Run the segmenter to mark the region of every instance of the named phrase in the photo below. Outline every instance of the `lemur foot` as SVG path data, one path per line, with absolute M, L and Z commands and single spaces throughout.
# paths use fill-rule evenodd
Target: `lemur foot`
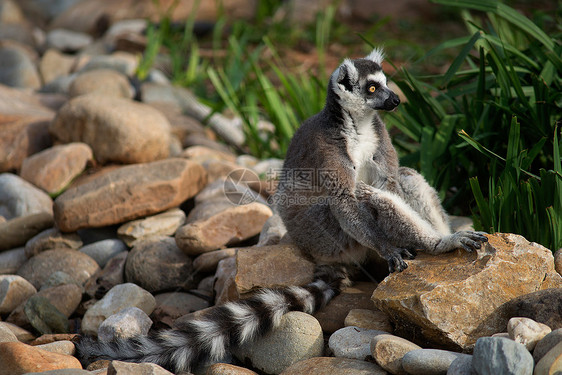
M 446 236 L 439 242 L 435 248 L 434 253 L 441 253 L 451 251 L 457 249 L 462 248 L 469 252 L 476 250 L 481 248 L 481 244 L 488 241 L 488 239 L 485 232 L 465 231 L 460 231 L 447 236 Z
M 404 259 L 414 259 L 417 254 L 415 250 L 411 249 L 396 248 L 395 252 L 387 257 L 387 260 L 389 268 L 389 272 L 392 273 L 396 271 L 399 272 L 405 270 L 408 266 Z

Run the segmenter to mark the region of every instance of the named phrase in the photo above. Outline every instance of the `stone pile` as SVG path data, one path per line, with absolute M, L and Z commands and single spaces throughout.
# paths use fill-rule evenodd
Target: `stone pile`
M 306 284 L 312 280 L 314 265 L 294 246 L 282 240 L 284 231 L 267 200 L 270 191 L 258 175 L 281 166 L 279 160 L 260 161 L 249 155 L 235 155 L 228 146 L 242 146 L 245 138 L 238 122 L 214 113 L 187 90 L 172 86 L 161 71 L 154 69 L 142 83 L 135 78 L 139 56 L 146 43 L 144 17 L 150 15 L 152 1 L 52 1 L 48 8 L 39 0 L 0 1 L 0 258 L 0 374 L 169 374 L 157 365 L 98 360 L 85 370 L 74 356 L 73 336 L 78 333 L 92 335 L 104 340 L 138 335 L 166 327 L 177 327 L 214 304 L 246 297 L 259 288 Z M 314 316 L 294 311 L 285 315 L 278 330 L 233 352 L 230 363 L 215 364 L 202 370 L 208 374 L 471 374 L 551 374 L 562 370 L 562 283 L 559 253 L 556 268 L 551 252 L 518 236 L 497 234 L 479 253 L 456 252 L 437 257 L 420 254 L 403 273 L 391 275 L 380 283 L 362 280 L 345 290 Z M 242 17 L 244 8 L 232 0 L 224 2 L 225 11 L 236 10 Z M 202 2 L 201 14 L 211 14 L 213 2 Z M 188 12 L 181 1 L 177 16 Z M 123 21 L 123 14 L 140 19 Z

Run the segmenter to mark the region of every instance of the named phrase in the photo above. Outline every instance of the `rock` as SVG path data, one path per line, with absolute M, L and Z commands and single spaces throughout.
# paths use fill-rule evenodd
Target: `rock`
M 27 46 L 11 41 L 2 41 L 0 44 L 0 59 L 1 63 L 0 76 L 0 83 L 13 87 L 17 87 L 34 89 L 38 89 L 41 85 L 40 77 L 33 60 L 36 58 L 31 50 Z
M 91 56 L 89 60 L 80 70 L 80 72 L 92 71 L 93 70 L 107 69 L 114 70 L 129 77 L 134 75 L 137 69 L 139 60 L 136 55 L 121 51 L 117 51 L 109 55 L 103 55 L 99 54 Z
M 205 295 L 211 296 L 213 295 L 214 277 L 215 276 L 207 276 L 200 281 L 197 287 L 197 290 Z
M 353 326 L 359 327 L 365 329 L 378 330 L 383 331 L 388 333 L 392 333 L 393 331 L 389 318 L 386 314 L 382 312 L 377 310 L 361 309 L 351 309 L 345 318 L 344 324 L 346 327 Z
M 137 307 L 143 311 L 148 315 L 154 310 L 156 303 L 154 297 L 148 292 L 135 284 L 129 283 L 114 286 L 106 295 L 87 310 L 83 318 L 82 325 L 82 332 L 85 334 L 95 336 L 99 326 L 105 319 L 127 307 Z
M 72 356 L 75 354 L 75 345 L 71 341 L 65 340 L 60 340 L 62 341 L 57 341 L 50 343 L 35 346 L 36 348 L 44 350 L 49 352 Z
M 378 287 L 373 294 L 373 300 L 378 308 L 389 315 L 395 324 L 395 332 L 405 337 L 414 337 L 421 343 L 430 343 L 437 347 L 453 349 L 470 349 L 479 337 L 503 331 L 506 325 L 505 315 L 496 311 L 500 306 L 514 298 L 539 289 L 547 275 L 555 275 L 552 253 L 547 249 L 537 244 L 528 242 L 521 236 L 510 234 L 496 234 L 488 236 L 489 242 L 478 252 L 468 253 L 460 250 L 437 256 L 419 254 L 415 260 L 409 261 L 409 266 L 404 272 L 391 274 Z M 515 316 L 527 316 L 518 312 Z
M 46 250 L 63 249 L 76 250 L 82 246 L 82 242 L 79 236 L 75 233 L 69 233 L 67 234 L 61 233 L 58 229 L 52 228 L 44 231 L 38 234 L 28 241 L 25 246 L 25 253 L 28 258 L 30 258 Z
M 210 366 L 206 371 L 206 375 L 258 375 L 258 374 L 248 369 L 241 367 L 225 363 L 217 363 Z
M 14 309 L 28 298 L 38 292 L 36 288 L 30 283 L 22 277 L 15 275 L 0 275 L 0 314 L 6 314 L 12 312 Z
M 562 274 L 562 248 L 556 251 L 554 255 L 555 269 L 558 274 Z
M 332 299 L 326 307 L 319 310 L 314 315 L 319 321 L 325 333 L 332 333 L 345 326 L 345 320 L 350 311 L 354 309 L 365 309 L 376 310 L 370 298 L 377 285 L 377 282 L 358 282 L 353 285 L 342 290 L 340 294 Z M 376 329 L 388 328 L 383 325 L 379 328 Z
M 84 283 L 88 278 L 99 270 L 98 264 L 90 257 L 78 251 L 66 249 L 56 249 L 42 252 L 30 259 L 20 267 L 17 274 L 23 277 L 32 283 L 38 289 L 49 277 L 54 272 L 61 271 L 73 276 L 78 283 Z
M 473 359 L 472 363 L 475 370 L 479 375 L 511 374 L 516 375 L 531 375 L 533 372 L 533 367 L 534 363 L 531 355 L 523 345 L 512 340 L 503 338 L 483 337 L 478 339 L 474 347 Z
M 5 115 L 0 103 L 0 135 L 0 172 L 9 172 L 20 168 L 23 161 L 27 156 L 32 155 L 46 148 L 51 146 L 52 142 L 48 130 L 50 119 L 48 115 L 45 117 L 38 117 L 26 115 Z M 23 107 L 20 111 L 30 110 L 25 104 L 12 99 L 12 104 L 16 107 Z M 0 85 L 0 102 L 6 98 L 3 97 L 11 92 L 3 93 L 9 89 Z
M 235 279 L 237 270 L 236 259 L 235 257 L 229 257 L 219 261 L 215 275 L 213 289 L 215 292 L 215 304 L 221 304 L 227 302 L 227 301 L 238 300 L 240 297 L 236 287 L 236 283 Z
M 41 290 L 35 295 L 39 299 L 27 308 L 33 309 L 38 306 L 45 306 L 46 314 L 50 311 L 57 310 L 53 314 L 57 315 L 52 319 L 59 319 L 59 321 L 64 321 L 75 311 L 82 299 L 82 292 L 80 287 L 74 284 L 67 284 Z M 20 304 L 8 317 L 6 321 L 22 326 L 28 326 L 30 323 L 30 319 L 25 309 L 28 302 Z M 57 318 L 58 313 L 62 314 L 64 318 Z M 38 324 L 42 318 L 39 316 Z
M 143 241 L 138 242 L 128 255 L 125 267 L 125 275 L 128 282 L 134 283 L 151 292 L 180 287 L 188 281 L 192 272 L 192 260 L 182 252 L 177 246 L 173 238 L 161 236 L 157 236 Z
M 118 239 L 107 239 L 101 241 L 95 242 L 85 246 L 79 249 L 79 251 L 86 254 L 92 258 L 97 262 L 100 267 L 105 267 L 108 261 L 117 255 L 123 252 L 127 252 L 127 247 L 124 242 Z
M 40 24 L 44 24 L 54 17 L 55 17 L 74 5 L 80 1 L 78 0 L 72 0 L 52 1 L 46 2 L 39 0 L 23 0 L 18 2 L 18 4 L 27 15 L 29 17 Z
M 472 355 L 460 355 L 452 362 L 447 371 L 446 375 L 477 375 L 472 365 Z
M 317 357 L 308 359 L 295 363 L 283 371 L 280 375 L 300 375 L 304 374 L 309 375 L 324 375 L 328 374 L 349 375 L 387 375 L 387 372 L 380 368 L 380 367 L 373 363 L 357 360 L 342 358 Z
M 241 206 L 235 206 L 227 209 L 217 214 L 206 220 L 199 221 L 188 224 L 177 230 L 176 237 L 176 241 L 179 247 L 188 255 L 198 255 L 202 253 L 238 243 L 259 233 L 267 219 L 273 214 L 270 208 L 260 203 L 256 202 Z
M 510 338 L 516 342 L 523 344 L 530 352 L 534 349 L 536 344 L 545 336 L 552 331 L 549 327 L 544 324 L 535 322 L 532 319 L 526 318 L 515 317 L 510 319 L 507 326 L 509 335 Z
M 273 331 L 267 334 L 263 337 L 252 343 L 243 345 L 235 350 L 234 353 L 241 361 L 249 361 L 255 369 L 271 374 L 278 374 L 288 367 L 302 360 L 323 355 L 324 348 L 323 337 L 321 327 L 315 318 L 307 314 L 300 312 L 290 312 L 282 316 L 280 325 Z
M 177 229 L 185 223 L 186 215 L 180 208 L 174 208 L 159 214 L 142 219 L 133 221 L 122 225 L 117 232 L 121 239 L 129 246 L 133 246 L 136 241 L 146 239 L 155 236 L 170 236 L 174 235 Z
M 54 115 L 54 111 L 45 100 L 46 96 L 39 94 L 24 90 L 16 89 L 0 84 L 0 110 L 2 121 L 23 120 L 27 122 L 46 121 L 50 121 Z
M 206 176 L 202 167 L 195 163 L 182 159 L 173 158 L 151 163 L 122 167 L 108 172 L 90 181 L 69 189 L 57 198 L 54 205 L 55 219 L 59 228 L 63 231 L 74 231 L 81 228 L 106 226 L 157 213 L 179 205 L 183 202 L 197 193 L 206 184 Z
M 128 307 L 130 308 L 125 308 L 117 313 L 110 316 L 101 323 L 98 329 L 98 339 L 104 341 L 113 341 L 119 338 L 129 338 L 142 335 L 146 336 L 152 324 L 152 322 L 146 313 L 136 307 Z
M 275 245 L 280 243 L 282 238 L 287 234 L 287 230 L 280 216 L 275 211 L 274 214 L 265 222 L 259 237 L 258 246 L 262 246 Z
M 52 205 L 53 205 L 51 198 L 44 192 L 18 176 L 8 173 L 2 173 L 0 176 L 0 215 L 9 220 L 20 217 L 43 212 L 53 215 Z
M 61 77 L 65 77 L 69 75 L 75 62 L 74 56 L 69 55 L 65 55 L 54 49 L 48 49 L 43 55 L 39 64 L 39 70 L 45 84 L 49 83 Z
M 420 375 L 446 375 L 449 367 L 458 357 L 463 356 L 470 357 L 469 355 L 442 350 L 434 349 L 416 349 L 405 354 L 401 361 L 403 369 L 409 374 Z
M 160 366 L 152 363 L 139 363 L 141 364 L 125 362 L 117 361 L 113 360 L 110 364 L 107 371 L 107 375 L 172 375 L 172 373 L 164 369 Z
M 82 367 L 79 361 L 75 358 L 71 356 L 54 353 L 39 349 L 20 342 L 9 342 L 5 343 L 0 343 L 0 361 L 3 365 L 0 369 L 0 375 L 7 375 L 22 374 L 32 372 L 39 372 L 59 369 L 70 368 L 81 369 Z
M 40 295 L 34 295 L 26 301 L 23 307 L 24 314 L 33 328 L 41 334 L 62 333 L 70 333 L 70 328 L 67 317 L 60 312 L 48 299 Z
M 196 295 L 179 292 L 172 292 L 170 293 L 162 293 L 155 296 L 156 302 L 156 307 L 151 316 L 153 320 L 165 324 L 170 327 L 172 327 L 175 320 L 187 314 L 204 309 L 209 307 L 209 301 Z
M 15 274 L 21 265 L 27 261 L 27 258 L 23 247 L 18 248 L 2 252 L 0 252 L 0 275 Z
M 101 163 L 113 162 L 122 163 L 144 163 L 166 158 L 169 153 L 168 149 L 170 142 L 170 126 L 166 118 L 158 111 L 145 104 L 134 102 L 128 99 L 98 95 L 94 93 L 73 98 L 64 105 L 58 112 L 56 117 L 50 127 L 51 134 L 61 142 L 84 142 L 91 147 L 97 160 Z
M 23 216 L 0 223 L 0 237 L 3 241 L 0 242 L 0 251 L 7 249 L 11 249 L 25 244 L 31 238 L 45 229 L 52 227 L 54 223 L 53 216 L 51 213 L 43 212 Z M 0 261 L 0 264 L 7 266 L 8 264 Z M 24 253 L 25 257 L 25 251 L 23 247 L 21 249 Z M 0 253 L 0 257 L 4 255 L 4 253 Z
M 4 327 L 9 329 L 16 337 L 18 341 L 22 342 L 27 343 L 35 339 L 35 336 L 27 330 L 20 327 L 14 324 L 7 322 L 0 322 L 0 324 Z
M 41 285 L 40 290 L 43 290 L 62 285 L 73 284 L 81 288 L 83 286 L 75 280 L 69 275 L 65 272 L 59 271 L 54 271 L 45 282 Z
M 559 343 L 547 352 L 537 364 L 534 371 L 534 375 L 554 375 L 558 374 L 562 372 L 562 343 Z
M 7 327 L 7 323 L 1 322 L 0 323 L 0 343 L 7 342 L 15 342 L 19 341 L 15 334 L 11 331 L 11 329 Z
M 388 334 L 381 334 L 374 337 L 371 342 L 371 353 L 377 364 L 390 373 L 396 375 L 405 375 L 407 374 L 402 365 L 401 361 L 405 354 L 413 350 L 422 349 L 419 346 L 403 338 Z
M 536 345 L 533 352 L 533 358 L 536 365 L 543 356 L 555 346 L 562 342 L 562 327 L 551 332 L 541 339 Z
M 197 145 L 195 146 L 188 147 L 182 152 L 181 156 L 192 160 L 200 163 L 204 161 L 213 160 L 220 160 L 234 163 L 236 160 L 236 156 L 229 152 L 215 150 L 211 148 L 204 146 Z
M 75 52 L 83 48 L 92 43 L 93 39 L 90 35 L 74 31 L 62 29 L 53 29 L 47 33 L 46 42 L 48 48 L 53 48 L 62 52 Z
M 76 97 L 82 95 L 94 93 L 100 95 L 111 98 L 126 98 L 131 99 L 134 93 L 126 76 L 114 70 L 108 69 L 100 69 L 96 70 L 87 71 L 79 75 L 71 84 L 69 88 L 69 97 Z
M 50 194 L 56 194 L 60 192 L 69 185 L 72 180 L 84 171 L 88 163 L 93 160 L 93 154 L 91 149 L 88 145 L 78 142 L 62 145 L 60 145 L 44 150 L 25 159 L 23 162 L 20 173 L 21 177 Z
M 78 334 L 44 334 L 39 337 L 31 342 L 30 341 L 30 345 L 35 346 L 44 345 L 61 341 L 66 342 L 71 341 L 77 338 Z
M 85 291 L 90 297 L 100 299 L 111 289 L 115 286 L 124 283 L 124 270 L 126 259 L 128 255 L 128 252 L 122 252 L 109 260 L 102 271 L 92 276 L 85 285 Z
M 498 319 L 500 324 L 507 325 L 508 320 L 512 317 L 525 317 L 546 325 L 552 329 L 557 329 L 562 328 L 562 288 L 555 288 L 553 289 L 539 290 L 539 291 L 520 296 L 511 300 L 503 305 L 495 312 L 497 321 Z
M 346 327 L 336 331 L 330 336 L 328 345 L 335 357 L 364 360 L 371 355 L 370 343 L 374 336 L 387 333 L 383 331 L 368 330 L 357 327 Z
M 193 268 L 195 272 L 202 273 L 206 273 L 215 271 L 218 264 L 221 260 L 235 255 L 237 250 L 233 248 L 229 248 L 231 249 L 226 249 L 207 252 L 200 255 L 194 259 L 193 264 Z
M 270 158 L 269 159 L 261 160 L 252 168 L 258 175 L 274 176 L 274 175 L 282 170 L 284 161 L 282 159 Z
M 302 255 L 301 251 L 295 245 L 274 245 L 276 246 L 239 248 L 236 257 L 236 289 L 239 294 L 244 294 L 259 288 L 271 288 L 306 284 L 312 281 L 315 265 Z
M 141 94 L 143 102 L 147 103 L 164 101 L 172 103 L 181 108 L 183 112 L 202 122 L 208 123 L 212 130 L 216 133 L 229 144 L 236 146 L 240 146 L 244 144 L 245 140 L 245 136 L 239 122 L 229 119 L 218 113 L 212 114 L 212 109 L 201 103 L 188 89 L 172 86 L 152 83 L 143 85 Z

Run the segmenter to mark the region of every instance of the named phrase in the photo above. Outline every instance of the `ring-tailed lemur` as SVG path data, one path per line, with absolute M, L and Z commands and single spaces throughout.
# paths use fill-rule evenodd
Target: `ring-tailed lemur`
M 82 337 L 77 343 L 77 354 L 84 364 L 97 359 L 113 359 L 137 362 L 153 362 L 175 372 L 186 371 L 205 363 L 220 361 L 229 348 L 254 340 L 278 325 L 282 315 L 289 311 L 315 312 L 340 292 L 341 288 L 349 283 L 346 265 L 362 262 L 372 249 L 388 260 L 390 271 L 401 271 L 407 266 L 403 259 L 413 257 L 415 249 L 438 253 L 462 247 L 470 251 L 479 247 L 486 238 L 482 233 L 468 232 L 450 233 L 447 219 L 435 192 L 420 175 L 408 168 L 399 168 L 396 154 L 384 125 L 376 111 L 394 109 L 401 101 L 388 87 L 381 66 L 383 55 L 381 50 L 376 49 L 364 59 L 345 60 L 332 75 L 328 87 L 326 106 L 321 112 L 305 121 L 295 135 L 288 150 L 276 197 L 279 210 L 290 236 L 300 248 L 318 263 L 314 282 L 302 287 L 295 286 L 281 289 L 264 289 L 248 299 L 230 302 L 212 309 L 202 316 L 186 323 L 179 329 L 161 331 L 152 336 L 144 336 L 112 342 L 104 342 Z

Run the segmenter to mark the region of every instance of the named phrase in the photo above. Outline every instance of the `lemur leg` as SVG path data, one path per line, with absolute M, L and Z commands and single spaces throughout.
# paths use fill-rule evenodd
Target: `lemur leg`
M 434 254 L 446 252 L 461 248 L 471 251 L 481 248 L 481 242 L 487 241 L 487 237 L 481 232 L 464 231 L 451 234 L 442 234 L 428 221 L 427 221 L 402 198 L 396 194 L 375 188 L 360 182 L 357 187 L 356 194 L 362 205 L 367 207 L 374 219 L 379 232 L 385 233 L 394 255 L 399 254 L 398 249 L 420 249 L 426 252 Z
M 451 234 L 450 223 L 448 216 L 442 207 L 441 203 L 436 191 L 428 184 L 424 177 L 411 168 L 403 167 L 399 167 L 399 184 L 401 188 L 401 196 L 411 208 L 419 214 L 422 219 L 430 223 L 436 231 L 443 235 Z

